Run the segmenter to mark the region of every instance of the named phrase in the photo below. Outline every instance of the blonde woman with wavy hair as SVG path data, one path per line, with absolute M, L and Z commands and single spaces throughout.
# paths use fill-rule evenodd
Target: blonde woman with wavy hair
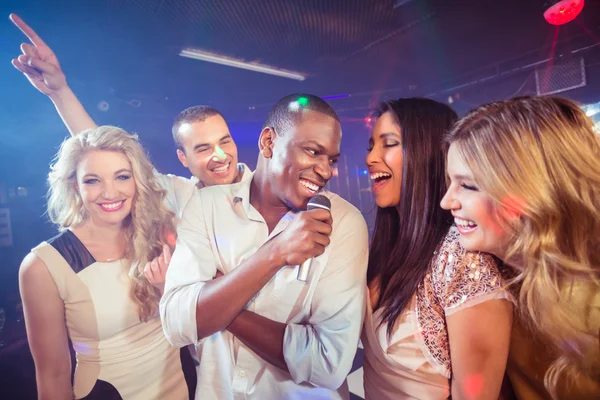
M 49 175 L 48 214 L 60 230 L 60 234 L 34 248 L 22 263 L 19 276 L 29 342 L 35 364 L 39 398 L 134 399 L 166 398 L 187 400 L 194 391 L 195 376 L 187 385 L 183 368 L 194 374 L 193 362 L 188 352 L 171 347 L 164 336 L 157 311 L 161 290 L 160 270 L 149 271 L 148 267 L 160 264 L 163 275 L 170 256 L 167 240 L 174 231 L 173 214 L 164 207 L 165 191 L 161 189 L 154 175 L 154 170 L 137 138 L 116 127 L 100 126 L 63 141 Z M 71 363 L 67 339 L 72 341 L 77 360 L 74 383 L 71 387 Z
M 451 210 L 461 234 L 460 244 L 467 249 L 492 253 L 513 268 L 515 275 L 511 282 L 519 300 L 519 321 L 515 321 L 508 366 L 508 371 L 517 396 L 524 399 L 549 398 L 579 399 L 600 398 L 600 139 L 595 132 L 593 123 L 575 103 L 561 97 L 523 97 L 478 107 L 460 120 L 448 136 L 448 171 L 450 186 L 441 204 L 443 208 Z

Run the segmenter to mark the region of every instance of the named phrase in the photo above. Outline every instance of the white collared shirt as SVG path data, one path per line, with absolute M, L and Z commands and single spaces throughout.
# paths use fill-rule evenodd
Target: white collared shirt
M 169 210 L 176 214 L 176 218 L 180 219 L 187 203 L 197 189 L 201 189 L 204 187 L 195 176 L 187 178 L 170 174 L 162 174 L 155 170 L 155 176 L 157 179 L 159 184 L 167 193 L 165 200 L 165 204 Z M 247 179 L 251 179 L 252 174 L 248 167 L 242 163 L 238 163 L 238 170 L 242 175 L 242 180 Z
M 236 184 L 210 187 L 196 192 L 188 203 L 179 226 L 177 245 L 167 272 L 165 292 L 161 300 L 160 312 L 166 336 L 172 344 L 179 347 L 195 343 L 199 361 L 197 399 L 231 400 L 236 399 L 345 399 L 349 397 L 346 377 L 350 370 L 357 347 L 366 303 L 366 272 L 368 256 L 368 236 L 366 222 L 356 208 L 335 194 L 325 193 L 332 203 L 333 230 L 325 253 L 312 261 L 307 282 L 297 281 L 298 266 L 283 267 L 247 306 L 248 310 L 275 321 L 288 324 L 284 336 L 283 351 L 289 374 L 263 360 L 226 330 L 198 341 L 196 323 L 196 303 L 202 286 L 215 276 L 217 269 L 227 274 L 238 266 L 268 240 L 283 230 L 296 215 L 292 212 L 286 213 L 270 235 L 263 218 L 249 202 L 250 183 L 249 179 Z

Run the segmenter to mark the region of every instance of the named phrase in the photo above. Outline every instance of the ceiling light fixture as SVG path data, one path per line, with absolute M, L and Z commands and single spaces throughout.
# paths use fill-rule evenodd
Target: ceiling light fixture
M 414 0 L 396 0 L 393 5 L 393 9 L 399 8 L 413 1 Z
M 207 52 L 202 50 L 190 48 L 186 48 L 181 51 L 179 55 L 183 57 L 204 61 L 210 62 L 233 67 L 254 71 L 296 80 L 301 81 L 305 80 L 306 76 L 300 73 L 281 69 L 261 64 L 239 60 Z
M 547 22 L 553 25 L 563 25 L 575 19 L 581 12 L 584 6 L 584 0 L 563 0 L 559 1 L 552 1 L 553 4 L 544 12 L 544 16 Z

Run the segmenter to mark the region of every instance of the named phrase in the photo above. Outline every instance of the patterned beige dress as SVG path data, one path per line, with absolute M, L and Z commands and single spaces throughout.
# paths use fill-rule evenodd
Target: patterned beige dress
M 512 301 L 512 296 L 503 289 L 503 281 L 496 262 L 490 255 L 476 252 L 468 252 L 459 245 L 459 231 L 452 226 L 432 260 L 429 271 L 413 297 L 412 302 L 396 322 L 389 340 L 387 333 L 387 324 L 380 325 L 382 310 L 374 312 L 368 303 L 362 337 L 364 348 L 364 385 L 366 399 L 378 400 L 395 399 L 447 399 L 450 395 L 451 363 L 446 319 L 449 315 L 492 299 L 506 299 Z

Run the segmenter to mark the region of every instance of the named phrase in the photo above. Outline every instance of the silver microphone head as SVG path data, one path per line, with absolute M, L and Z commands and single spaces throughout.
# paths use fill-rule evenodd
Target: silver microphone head
M 317 194 L 310 199 L 307 205 L 307 210 L 311 210 L 319 208 L 328 210 L 329 212 L 331 209 L 331 204 L 330 200 L 326 196 L 321 194 Z

